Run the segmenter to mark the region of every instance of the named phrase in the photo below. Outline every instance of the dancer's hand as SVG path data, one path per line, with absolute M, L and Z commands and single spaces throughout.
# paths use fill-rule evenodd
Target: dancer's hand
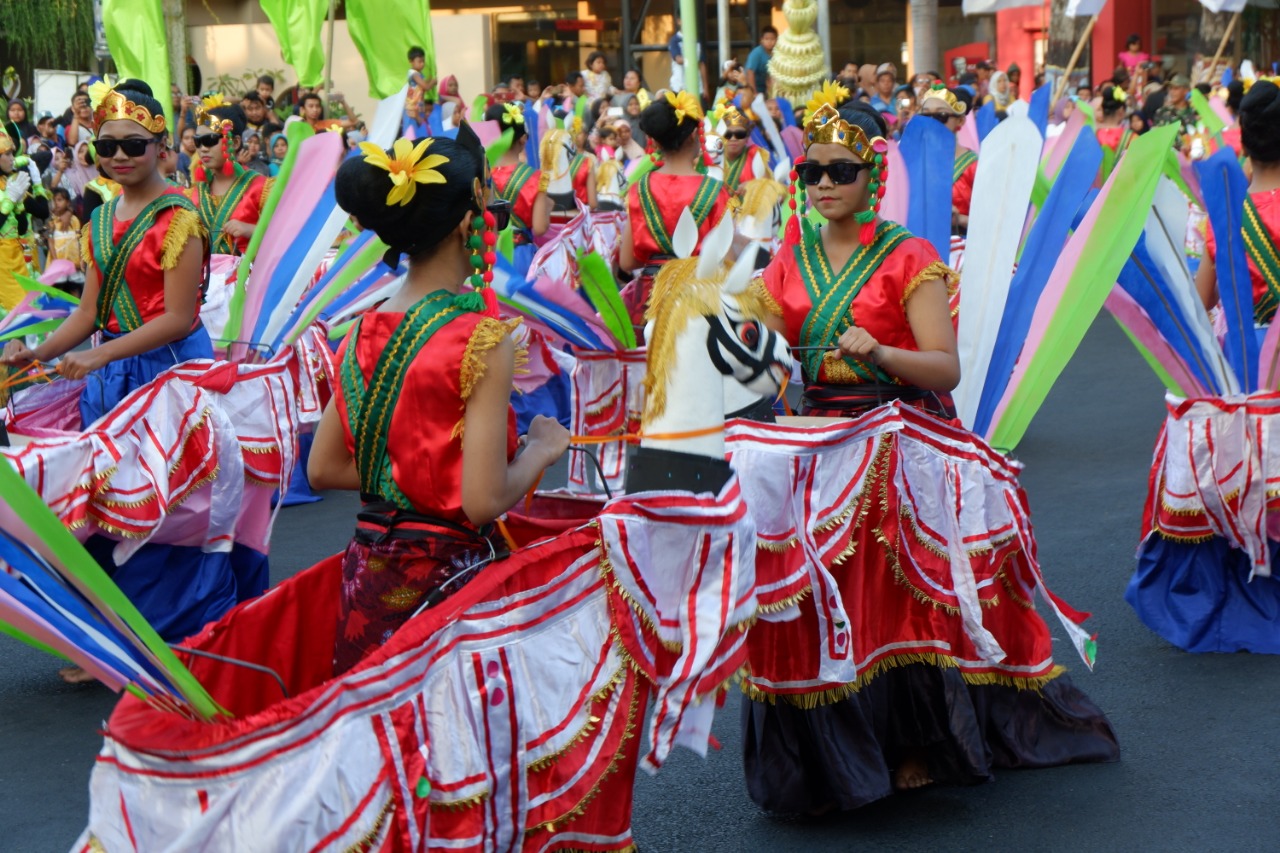
M 840 351 L 843 355 L 859 360 L 868 361 L 878 363 L 881 348 L 879 342 L 865 329 L 856 325 L 851 325 L 841 336 L 838 343 Z
M 60 374 L 69 379 L 80 379 L 107 363 L 108 359 L 103 356 L 99 348 L 94 348 L 68 353 L 58 364 L 57 369 Z
M 223 232 L 231 237 L 239 239 L 252 237 L 255 227 L 254 226 L 239 220 L 230 220 L 223 226 Z
M 19 340 L 11 340 L 6 344 L 0 357 L 0 362 L 7 364 L 28 364 L 38 360 L 34 352 L 23 342 Z
M 525 447 L 525 453 L 538 453 L 544 467 L 551 465 L 565 453 L 569 445 L 570 432 L 554 419 L 543 415 L 536 415 L 530 424 Z

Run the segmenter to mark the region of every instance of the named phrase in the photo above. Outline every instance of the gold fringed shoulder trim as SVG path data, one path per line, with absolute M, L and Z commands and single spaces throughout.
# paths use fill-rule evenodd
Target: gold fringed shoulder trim
M 161 269 L 172 270 L 176 267 L 190 239 L 194 237 L 202 241 L 206 240 L 206 232 L 197 213 L 183 209 L 175 209 L 169 223 L 161 249 Z
M 775 317 L 783 317 L 783 309 L 765 285 L 762 277 L 756 277 L 751 281 L 747 291 L 748 295 L 757 299 L 764 309 Z
M 89 265 L 92 261 L 91 230 L 91 224 L 86 223 L 81 229 L 80 234 L 80 251 L 83 268 L 87 270 Z
M 266 205 L 268 199 L 273 189 L 276 177 L 266 177 L 262 191 L 259 197 L 258 210 L 259 215 L 261 215 Z
M 945 286 L 949 297 L 955 295 L 958 289 L 958 275 L 946 264 L 939 260 L 934 260 L 913 277 L 904 290 L 901 300 L 901 304 L 904 310 L 908 301 L 918 287 L 926 281 L 941 279 Z
M 506 322 L 485 316 L 473 330 L 462 357 L 460 367 L 460 394 L 464 413 L 452 430 L 451 436 L 458 439 L 463 435 L 465 426 L 465 406 L 475 386 L 484 376 L 486 369 L 484 358 L 486 354 L 512 333 L 522 323 L 518 317 Z M 515 368 L 518 373 L 528 363 L 527 347 L 517 345 L 515 357 Z

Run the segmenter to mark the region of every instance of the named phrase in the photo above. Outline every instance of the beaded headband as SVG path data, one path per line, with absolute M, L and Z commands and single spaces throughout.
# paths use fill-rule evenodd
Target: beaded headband
M 137 104 L 115 90 L 114 85 L 103 81 L 90 86 L 89 94 L 95 128 L 100 128 L 106 122 L 116 120 L 126 120 L 135 122 L 154 135 L 160 135 L 166 132 L 166 121 L 163 113 L 154 115 L 145 107 Z

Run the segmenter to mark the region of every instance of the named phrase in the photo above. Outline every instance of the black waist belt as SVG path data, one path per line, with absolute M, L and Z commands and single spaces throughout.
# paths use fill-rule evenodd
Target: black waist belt
M 829 410 L 845 413 L 856 413 L 866 411 L 894 400 L 910 403 L 926 400 L 925 410 L 944 418 L 954 418 L 954 412 L 951 406 L 934 392 L 912 386 L 873 382 L 846 385 L 818 383 L 805 386 L 802 402 L 803 408 Z
M 417 540 L 428 539 L 446 540 L 459 545 L 489 549 L 489 540 L 484 533 L 447 520 L 412 512 L 375 496 L 362 494 L 363 505 L 357 516 L 355 539 L 363 544 L 376 544 L 391 539 Z
M 655 277 L 664 263 L 675 258 L 674 256 L 660 255 L 655 255 L 650 258 L 651 263 L 645 266 L 638 271 L 637 275 L 651 277 Z

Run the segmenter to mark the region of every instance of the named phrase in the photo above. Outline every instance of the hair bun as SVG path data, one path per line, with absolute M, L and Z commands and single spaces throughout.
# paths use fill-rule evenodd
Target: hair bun
M 134 78 L 130 78 L 117 82 L 113 88 L 117 91 L 127 90 L 133 92 L 149 97 L 155 97 L 154 93 L 150 86 L 144 81 Z
M 1280 86 L 1269 80 L 1256 81 L 1241 101 L 1239 113 L 1242 145 L 1251 158 L 1259 162 L 1270 163 L 1280 162 Z

